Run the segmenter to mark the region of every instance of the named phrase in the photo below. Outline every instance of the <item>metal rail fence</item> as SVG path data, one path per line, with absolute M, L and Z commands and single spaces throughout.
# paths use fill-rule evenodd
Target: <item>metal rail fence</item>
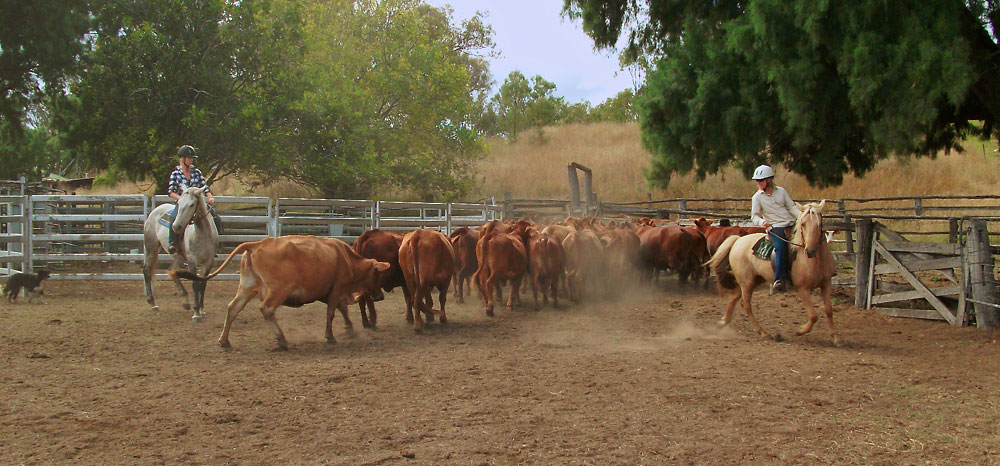
M 144 258 L 142 225 L 154 206 L 173 201 L 165 195 L 149 197 L 141 195 L 46 195 L 10 194 L 0 191 L 0 277 L 45 266 L 59 270 L 51 276 L 55 280 L 141 280 L 142 276 L 136 265 Z M 274 236 L 301 234 L 334 237 L 350 243 L 364 231 L 374 228 L 399 231 L 407 231 L 420 228 L 433 228 L 448 234 L 457 227 L 480 225 L 501 215 L 500 208 L 492 199 L 479 203 L 436 203 L 325 199 L 306 199 L 224 196 L 216 196 L 215 208 L 222 218 L 219 260 L 224 259 L 238 244 Z M 161 252 L 159 256 L 161 265 L 171 264 L 172 256 Z M 233 279 L 235 274 L 227 274 L 219 277 Z

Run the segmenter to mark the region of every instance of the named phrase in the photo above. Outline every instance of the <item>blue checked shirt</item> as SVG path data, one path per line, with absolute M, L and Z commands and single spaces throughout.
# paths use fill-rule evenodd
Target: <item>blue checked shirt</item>
M 181 167 L 178 165 L 170 175 L 168 187 L 168 194 L 173 193 L 182 194 L 183 190 L 182 185 L 185 185 L 189 187 L 200 187 L 207 186 L 206 181 L 201 171 L 197 168 L 191 167 L 191 175 L 190 179 L 185 177 Z M 210 188 L 205 191 L 211 193 Z

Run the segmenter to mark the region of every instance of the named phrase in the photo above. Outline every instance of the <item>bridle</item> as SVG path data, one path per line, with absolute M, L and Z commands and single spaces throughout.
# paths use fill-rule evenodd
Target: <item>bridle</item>
M 801 247 L 804 249 L 806 248 L 804 241 L 800 244 L 776 235 L 773 236 L 790 245 Z M 821 233 L 824 230 L 822 229 L 823 221 L 821 214 L 818 229 Z M 768 234 L 770 231 L 773 227 L 769 227 L 767 230 Z M 770 234 L 767 236 L 771 236 Z M 815 214 L 818 215 L 820 214 Z

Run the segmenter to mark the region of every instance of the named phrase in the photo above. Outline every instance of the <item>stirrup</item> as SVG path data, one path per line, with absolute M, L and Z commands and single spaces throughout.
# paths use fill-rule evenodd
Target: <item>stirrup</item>
M 771 286 L 769 291 L 769 295 L 773 295 L 785 292 L 785 286 L 784 281 L 780 280 L 776 280 Z

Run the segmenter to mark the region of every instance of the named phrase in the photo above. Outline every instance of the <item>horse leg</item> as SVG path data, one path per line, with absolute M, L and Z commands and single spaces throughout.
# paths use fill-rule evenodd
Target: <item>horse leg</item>
M 833 311 L 834 311 L 832 303 L 832 287 L 827 285 L 823 287 L 823 293 L 824 309 L 830 329 L 830 334 L 834 344 L 836 345 L 840 345 L 841 341 L 839 334 L 837 331 L 833 321 Z
M 731 297 L 727 305 L 727 309 L 722 318 L 718 322 L 719 325 L 727 325 L 731 320 L 736 304 L 741 301 L 742 295 L 741 289 L 738 288 L 731 290 Z
M 202 316 L 201 315 L 199 285 L 204 284 L 196 281 L 192 281 L 193 309 L 192 321 L 196 322 L 200 322 Z M 190 272 L 196 275 L 198 274 L 198 268 L 197 264 L 190 264 L 188 268 Z M 187 303 L 188 297 L 185 295 L 185 309 L 188 310 L 192 309 Z
M 154 289 L 155 272 L 158 259 L 158 245 L 155 249 L 148 247 L 147 245 L 145 258 L 142 270 L 147 301 L 153 311 L 159 311 L 159 307 L 155 304 Z M 153 249 L 153 253 L 149 253 L 150 249 Z
M 188 293 L 181 280 L 179 279 L 175 279 L 173 280 L 179 291 L 184 300 L 183 307 L 186 310 L 191 310 L 191 306 Z M 174 254 L 172 263 L 169 269 L 173 270 L 179 268 L 184 261 L 178 256 Z
M 800 336 L 810 332 L 813 326 L 818 319 L 818 315 L 810 299 L 810 292 L 803 287 L 798 289 L 798 295 L 806 309 L 808 318 L 807 322 L 802 325 L 796 333 L 796 334 Z
M 223 330 L 218 340 L 220 345 L 225 348 L 230 348 L 229 336 L 229 332 L 232 324 L 237 316 L 256 294 L 256 287 L 250 286 L 246 288 L 242 282 L 238 288 L 236 295 L 227 306 L 227 315 Z
M 761 337 L 768 338 L 771 336 L 761 328 L 752 311 L 751 300 L 753 292 L 753 287 L 741 285 L 742 303 L 745 313 L 756 331 Z

